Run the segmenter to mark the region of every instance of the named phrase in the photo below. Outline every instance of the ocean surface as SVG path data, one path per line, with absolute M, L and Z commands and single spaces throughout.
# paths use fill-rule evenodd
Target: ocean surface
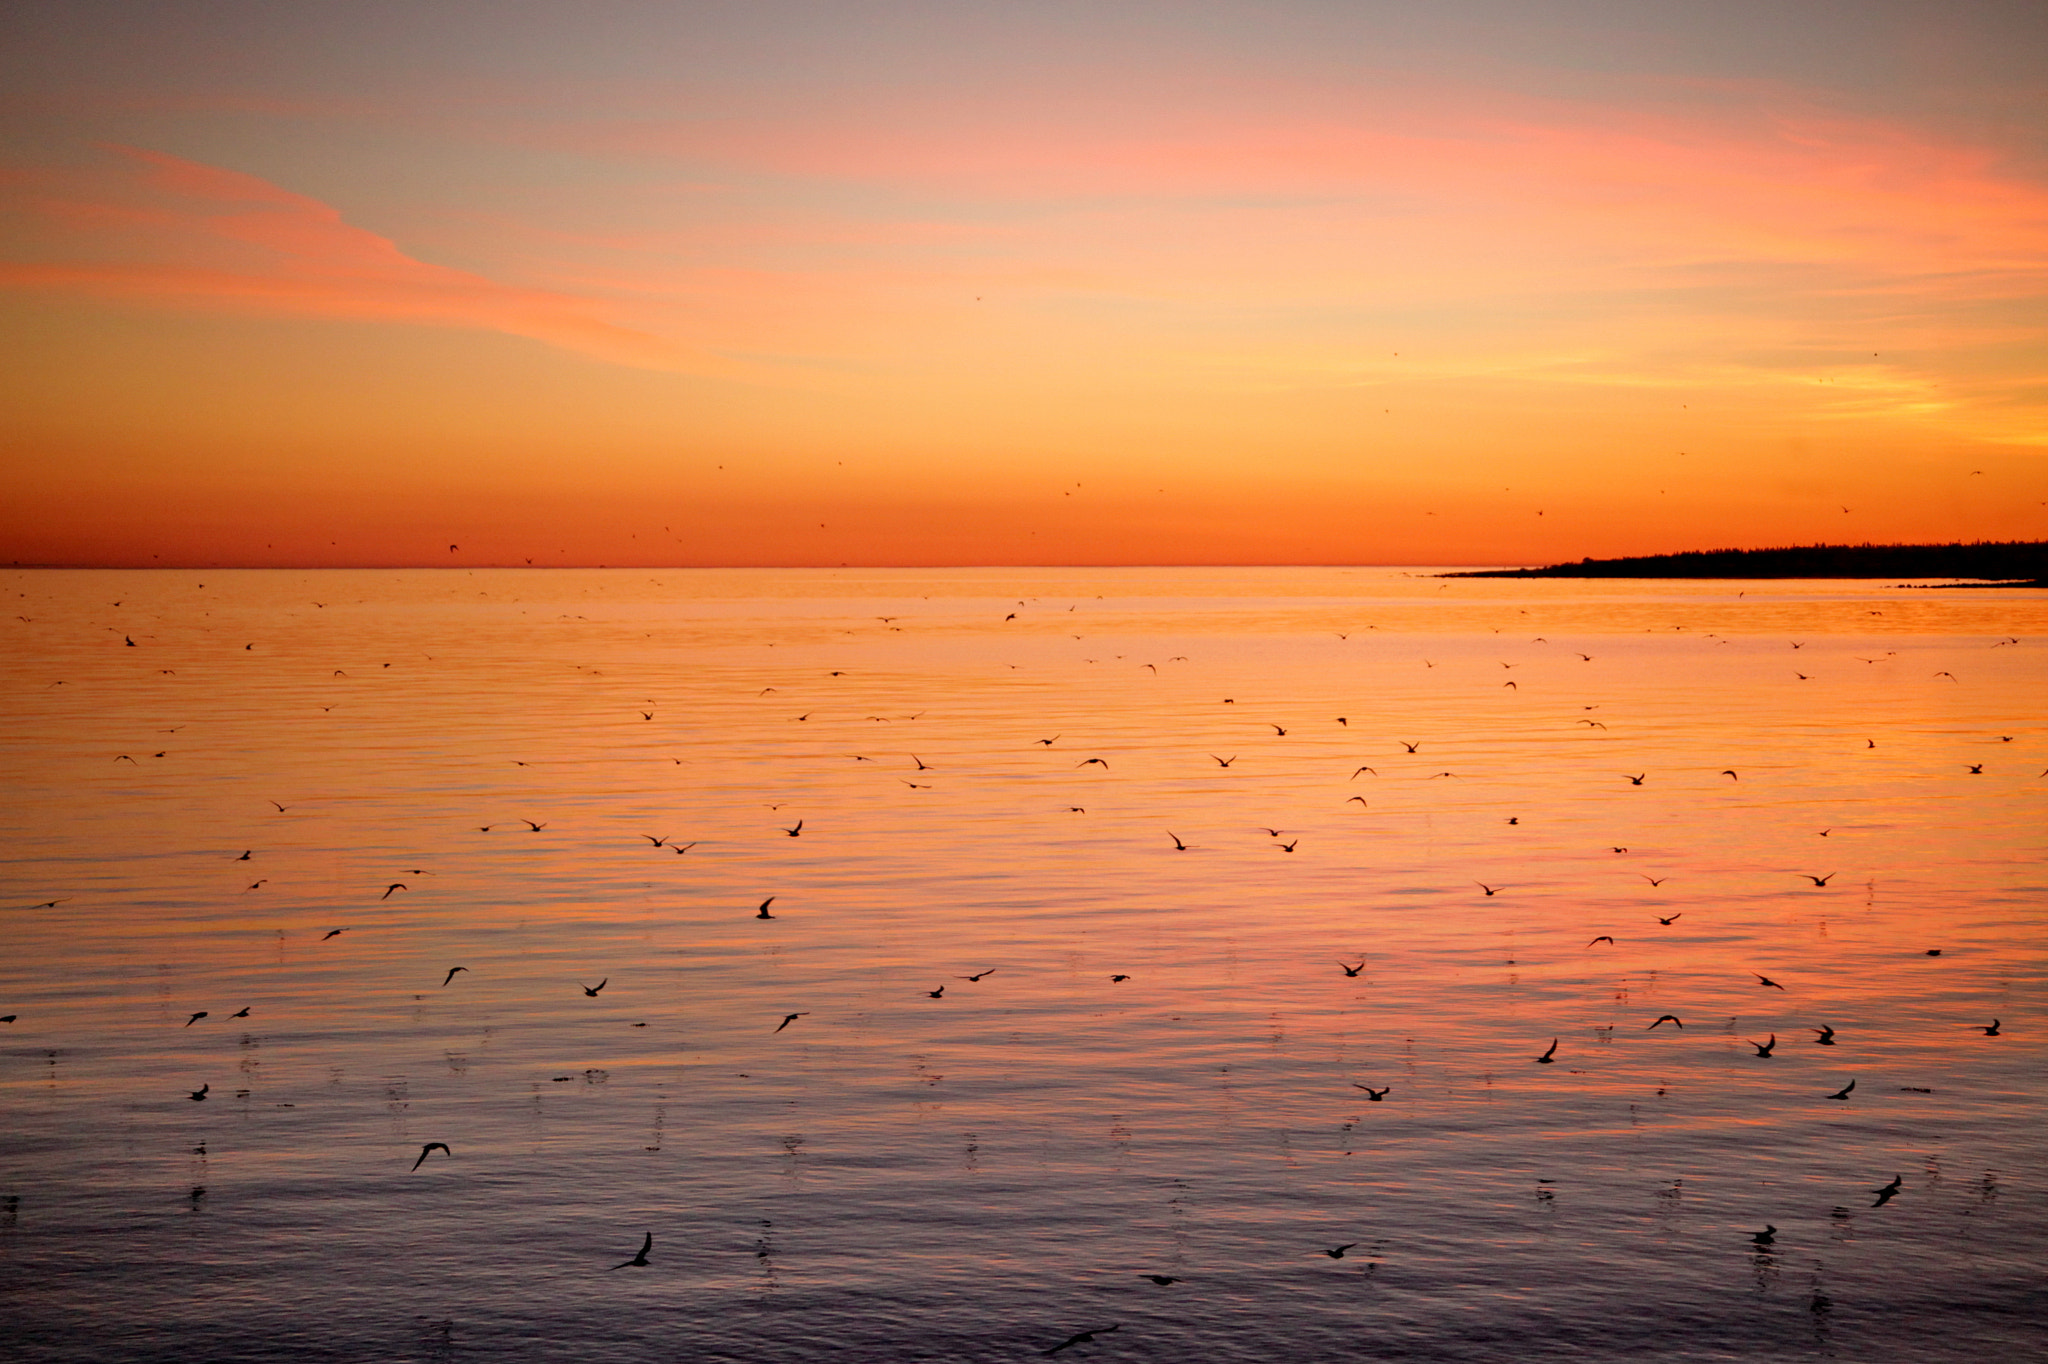
M 1421 570 L 4 572 L 4 869 L 0 881 L 0 1356 L 21 1361 L 1002 1361 L 1059 1353 L 1066 1361 L 2010 1361 L 2048 1357 L 2044 934 L 2048 908 L 2048 597 L 2036 591 L 1901 589 L 1890 584 L 1444 580 Z

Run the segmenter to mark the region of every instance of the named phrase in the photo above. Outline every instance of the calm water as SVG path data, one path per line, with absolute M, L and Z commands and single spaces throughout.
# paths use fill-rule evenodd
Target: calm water
M 5 827 L 0 1280 L 8 1356 L 30 1360 L 1018 1360 L 1112 1324 L 1064 1360 L 2018 1360 L 2044 1351 L 2048 1130 L 2041 1121 L 2048 602 L 2032 591 L 1897 591 L 1887 585 L 1450 582 L 1388 570 L 5 574 Z

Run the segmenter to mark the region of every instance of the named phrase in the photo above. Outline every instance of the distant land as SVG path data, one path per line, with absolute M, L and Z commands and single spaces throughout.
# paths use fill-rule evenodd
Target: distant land
M 1675 578 L 1695 579 L 1912 578 L 1980 579 L 1985 585 L 2048 587 L 2048 541 L 1979 542 L 1935 544 L 1832 544 L 1756 549 L 1722 549 L 1614 559 L 1590 559 L 1545 567 L 1458 572 L 1446 577 Z

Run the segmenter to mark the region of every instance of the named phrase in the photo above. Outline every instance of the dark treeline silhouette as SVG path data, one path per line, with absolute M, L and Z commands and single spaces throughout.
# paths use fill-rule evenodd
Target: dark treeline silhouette
M 1849 544 L 1747 549 L 1722 549 L 1614 559 L 1591 559 L 1545 567 L 1473 571 L 1443 575 L 1457 577 L 1681 578 L 1750 579 L 1779 578 L 1969 578 L 2048 587 L 2048 542 L 1981 542 L 1909 545 Z

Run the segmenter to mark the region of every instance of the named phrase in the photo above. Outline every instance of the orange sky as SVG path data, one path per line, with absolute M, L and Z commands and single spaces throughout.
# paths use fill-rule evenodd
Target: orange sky
M 351 7 L 313 17 L 230 3 L 172 25 L 152 6 L 84 3 L 42 16 L 11 45 L 9 137 L 0 147 L 0 259 L 11 494 L 0 508 L 0 563 L 740 563 L 1512 562 L 1788 541 L 2047 537 L 2048 157 L 2040 135 L 2048 25 L 2025 7 L 1868 4 L 1846 40 L 1821 5 L 1796 17 L 1738 4 L 1707 23 L 1676 6 L 1634 5 L 1632 28 L 1589 0 L 1530 19 L 1508 5 L 1464 4 L 1421 18 L 1398 6 L 719 6 L 510 4 L 486 31 L 466 6 Z

